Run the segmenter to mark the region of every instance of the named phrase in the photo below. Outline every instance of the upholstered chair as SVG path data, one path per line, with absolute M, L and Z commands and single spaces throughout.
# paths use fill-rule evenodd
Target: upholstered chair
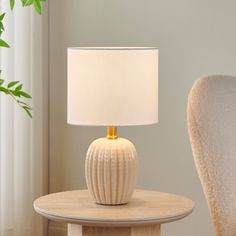
M 196 166 L 204 191 L 215 227 L 217 236 L 236 236 L 236 77 L 216 75 L 202 78 L 196 81 L 189 95 L 187 115 L 188 117 L 188 127 L 193 154 Z

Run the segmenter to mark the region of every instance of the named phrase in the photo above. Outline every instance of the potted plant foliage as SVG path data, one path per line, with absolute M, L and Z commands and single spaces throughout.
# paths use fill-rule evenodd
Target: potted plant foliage
M 0 70 L 0 92 L 10 96 L 32 119 L 32 109 L 30 105 L 22 100 L 22 98 L 29 99 L 33 98 L 29 94 L 23 90 L 23 84 L 18 81 L 11 81 L 7 83 L 6 84 L 4 78 L 1 78 L 1 68 Z M 37 13 L 41 15 L 42 9 L 42 3 L 46 1 L 47 0 L 20 0 L 22 4 L 23 7 L 27 7 L 33 5 Z M 2 13 L 0 16 L 0 47 L 10 48 L 10 46 L 2 37 L 3 32 L 6 30 L 4 26 L 4 19 L 6 15 L 6 13 Z M 11 10 L 13 10 L 15 5 L 15 0 L 9 0 L 9 2 Z

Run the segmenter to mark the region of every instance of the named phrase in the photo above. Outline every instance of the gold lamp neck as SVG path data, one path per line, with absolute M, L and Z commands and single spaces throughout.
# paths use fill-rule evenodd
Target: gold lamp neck
M 112 139 L 113 140 L 118 138 L 117 133 L 117 127 L 108 127 L 107 130 L 107 139 Z

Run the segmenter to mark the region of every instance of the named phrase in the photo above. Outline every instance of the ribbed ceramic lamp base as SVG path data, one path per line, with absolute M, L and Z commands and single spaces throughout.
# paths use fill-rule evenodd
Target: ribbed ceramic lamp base
M 87 153 L 86 160 L 86 180 L 88 188 L 96 203 L 100 204 L 109 205 L 115 205 L 124 204 L 128 202 L 131 198 L 135 187 L 137 171 L 137 166 L 138 162 L 136 150 L 134 146 L 129 140 L 121 138 L 115 139 L 100 138 L 94 141 L 90 146 Z

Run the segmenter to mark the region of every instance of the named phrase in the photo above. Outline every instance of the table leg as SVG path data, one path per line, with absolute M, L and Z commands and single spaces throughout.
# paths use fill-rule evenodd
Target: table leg
M 119 236 L 159 236 L 161 235 L 160 231 L 160 225 L 139 226 L 137 227 L 98 227 L 84 226 L 73 224 L 69 224 L 68 227 L 68 236 Z
M 134 236 L 161 236 L 161 226 L 159 225 L 151 225 L 147 226 L 137 227 L 132 227 L 131 230 L 131 234 L 129 235 Z

